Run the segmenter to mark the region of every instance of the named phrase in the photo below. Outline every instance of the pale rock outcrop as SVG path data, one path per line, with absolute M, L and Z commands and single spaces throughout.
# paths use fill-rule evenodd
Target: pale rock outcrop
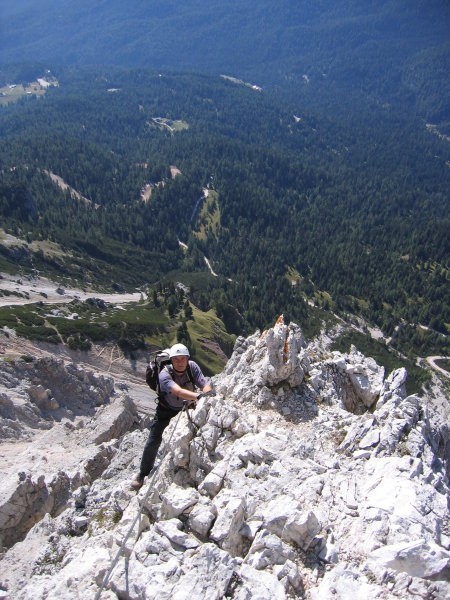
M 381 598 L 393 599 L 403 597 L 394 595 L 387 591 L 382 595 L 379 586 L 372 583 L 368 577 L 357 568 L 347 564 L 338 565 L 331 571 L 327 572 L 317 586 L 312 589 L 310 595 L 311 600 L 343 600 L 356 599 L 373 600 Z
M 214 378 L 217 397 L 201 399 L 190 420 L 183 413 L 168 426 L 155 472 L 136 497 L 126 486 L 138 463 L 146 434 L 137 430 L 122 436 L 99 479 L 86 481 L 72 496 L 72 504 L 59 516 L 47 516 L 27 533 L 31 549 L 38 539 L 44 540 L 44 549 L 29 555 L 30 568 L 21 565 L 17 543 L 4 556 L 0 585 L 18 599 L 89 598 L 98 591 L 119 548 L 125 545 L 100 597 L 142 600 L 161 598 L 274 599 L 302 598 L 309 600 L 361 598 L 368 599 L 431 598 L 443 600 L 450 595 L 449 573 L 450 543 L 448 500 L 449 492 L 443 428 L 428 417 L 430 400 L 406 394 L 406 372 L 400 368 L 385 379 L 383 369 L 354 349 L 347 355 L 327 352 L 325 342 L 315 341 L 308 348 L 297 325 L 278 322 L 274 329 L 239 340 L 224 372 Z M 40 383 L 57 397 L 52 386 Z M 11 572 L 14 564 L 20 565 L 16 575 Z
M 208 533 L 217 516 L 217 510 L 216 506 L 208 502 L 198 502 L 189 514 L 188 523 L 191 530 L 196 533 L 203 539 Z
M 37 405 L 39 409 L 46 411 L 52 411 L 58 409 L 59 405 L 55 398 L 53 398 L 51 390 L 45 389 L 40 385 L 32 385 L 28 388 L 28 392 L 31 402 Z
M 275 389 L 277 385 L 286 384 L 292 388 L 300 385 L 304 375 L 304 366 L 308 364 L 307 358 L 304 352 L 305 342 L 300 329 L 294 323 L 289 327 L 279 324 L 260 335 L 256 334 L 246 340 L 238 339 L 234 353 L 217 384 L 218 391 L 225 396 L 244 402 L 249 401 L 260 407 L 266 406 L 276 401 L 276 394 Z M 235 369 L 238 362 L 239 368 Z
M 343 356 L 337 352 L 333 352 L 333 358 L 328 360 L 324 363 L 324 367 L 336 374 L 336 380 L 341 390 L 343 407 L 347 410 L 355 414 L 361 414 L 373 406 L 379 397 L 383 388 L 384 372 L 384 368 L 377 365 L 373 358 L 368 358 L 358 352 L 356 348 L 352 346 L 349 356 Z
M 189 508 L 194 506 L 198 503 L 199 495 L 195 489 L 191 488 L 182 488 L 173 483 L 162 497 L 163 501 L 161 507 L 160 519 L 170 519 L 179 516 Z
M 213 501 L 213 505 L 218 515 L 210 532 L 209 537 L 225 550 L 229 552 L 231 556 L 237 556 L 241 554 L 243 546 L 243 540 L 240 531 L 245 521 L 246 507 L 245 497 L 240 497 L 227 489 L 220 491 Z
M 282 537 L 288 541 L 293 542 L 297 546 L 303 550 L 307 550 L 313 541 L 315 537 L 321 530 L 322 526 L 313 511 L 310 510 L 306 513 L 302 513 L 298 510 L 288 518 L 282 533 Z
M 115 451 L 116 440 L 138 423 L 135 405 L 131 398 L 115 393 L 112 379 L 81 369 L 70 363 L 66 365 L 62 360 L 45 358 L 32 361 L 0 362 L 0 396 L 2 400 L 0 414 L 0 429 L 4 435 L 2 448 L 7 458 L 0 467 L 2 482 L 0 493 L 0 548 L 7 548 L 23 538 L 31 528 L 47 514 L 56 517 L 65 509 L 79 486 L 91 483 L 107 468 Z M 20 439 L 22 434 L 30 443 L 25 445 Z M 22 471 L 17 474 L 16 464 L 21 464 Z
M 414 577 L 431 580 L 438 579 L 450 581 L 450 552 L 430 541 L 419 539 L 380 547 L 369 554 L 367 562 L 369 566 L 373 561 L 379 569 L 380 566 L 391 569 L 397 572 L 406 573 Z
M 111 589 L 121 598 L 158 598 L 183 600 L 189 598 L 223 598 L 234 575 L 237 563 L 230 555 L 211 543 L 206 543 L 197 548 L 191 549 L 184 552 L 174 552 L 174 556 L 159 563 L 156 553 L 153 562 L 149 561 L 145 564 L 139 560 L 131 560 L 128 570 L 125 564 L 120 564 L 111 581 Z
M 285 543 L 277 536 L 264 529 L 257 533 L 249 550 L 246 556 L 245 561 L 256 569 L 261 570 L 278 565 L 284 565 L 288 559 L 295 559 L 295 552 L 291 545 Z

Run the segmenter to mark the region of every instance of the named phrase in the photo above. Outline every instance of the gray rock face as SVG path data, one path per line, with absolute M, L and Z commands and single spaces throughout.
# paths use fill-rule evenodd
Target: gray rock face
M 114 442 L 137 423 L 136 410 L 131 398 L 114 393 L 113 379 L 82 370 L 71 364 L 65 366 L 62 360 L 42 359 L 31 362 L 0 363 L 0 395 L 1 399 L 0 428 L 3 435 L 1 449 L 6 459 L 1 467 L 2 481 L 0 492 L 0 548 L 8 548 L 24 538 L 28 531 L 47 514 L 56 517 L 66 508 L 74 492 L 80 485 L 91 483 L 107 468 L 115 451 Z M 19 473 L 14 468 L 18 466 L 22 469 Z M 29 439 L 28 443 L 23 443 L 22 438 Z
M 12 545 L 2 560 L 0 584 L 14 599 L 93 598 L 108 575 L 102 597 L 143 600 L 157 598 L 312 599 L 342 599 L 447 598 L 449 594 L 450 543 L 447 464 L 441 452 L 442 430 L 427 417 L 430 399 L 405 394 L 405 370 L 394 371 L 385 380 L 383 369 L 353 349 L 348 355 L 321 352 L 319 342 L 307 347 L 298 326 L 279 323 L 271 330 L 238 341 L 225 371 L 213 380 L 217 396 L 200 400 L 190 422 L 183 413 L 172 421 L 163 438 L 172 442 L 162 447 L 154 474 L 137 496 L 129 491 L 128 482 L 138 464 L 147 433 L 139 431 L 124 432 L 134 413 L 124 398 L 117 418 L 107 415 L 104 399 L 95 410 L 96 419 L 89 431 L 94 444 L 113 435 L 117 441 L 102 441 L 103 455 L 98 469 L 92 466 L 79 472 L 76 492 L 61 479 L 61 495 L 69 494 L 58 512 L 51 509 L 29 531 L 25 540 Z M 32 383 L 52 392 L 62 410 L 62 397 L 48 379 Z M 27 473 L 14 492 L 23 496 L 30 483 Z M 4 414 L 11 414 L 12 406 L 3 400 Z M 121 551 L 114 571 L 109 570 L 120 547 Z M 26 564 L 22 557 L 25 543 L 28 552 Z

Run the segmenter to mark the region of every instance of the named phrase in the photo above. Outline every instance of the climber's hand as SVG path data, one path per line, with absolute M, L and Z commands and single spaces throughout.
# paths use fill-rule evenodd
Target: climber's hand
M 200 392 L 197 397 L 197 400 L 204 397 L 210 397 L 215 396 L 215 392 L 214 390 L 210 390 L 206 392 Z

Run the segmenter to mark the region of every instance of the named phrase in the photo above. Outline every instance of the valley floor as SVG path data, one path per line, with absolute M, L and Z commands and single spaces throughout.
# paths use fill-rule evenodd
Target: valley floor
M 50 304 L 67 303 L 75 299 L 83 301 L 93 297 L 102 299 L 106 302 L 111 302 L 115 304 L 121 304 L 129 302 L 139 302 L 142 298 L 142 292 L 118 294 L 110 294 L 82 289 L 65 288 L 44 277 L 38 277 L 15 275 L 10 275 L 2 273 L 0 276 L 0 291 L 8 295 L 0 295 L 0 306 L 20 305 L 43 301 Z

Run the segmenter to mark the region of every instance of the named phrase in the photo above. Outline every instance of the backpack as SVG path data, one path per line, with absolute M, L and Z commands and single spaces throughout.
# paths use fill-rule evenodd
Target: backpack
M 159 396 L 159 374 L 162 369 L 167 365 L 171 364 L 169 355 L 167 351 L 157 351 L 153 356 L 147 366 L 146 371 L 146 382 L 152 390 L 157 391 Z
M 146 382 L 152 390 L 156 391 L 158 396 L 160 395 L 159 382 L 159 374 L 164 367 L 168 366 L 169 373 L 172 377 L 172 367 L 169 355 L 167 351 L 158 351 L 153 356 L 147 366 L 146 371 Z M 187 366 L 187 374 L 191 384 L 195 387 L 191 371 L 190 360 Z

